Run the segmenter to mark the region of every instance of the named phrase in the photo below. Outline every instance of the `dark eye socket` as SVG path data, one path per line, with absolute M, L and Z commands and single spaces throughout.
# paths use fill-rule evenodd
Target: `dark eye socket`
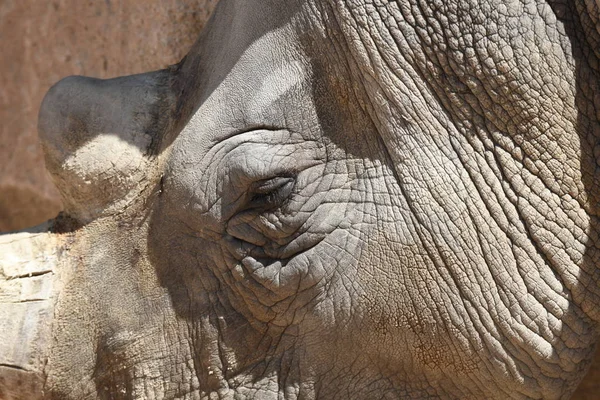
M 256 182 L 253 186 L 250 193 L 251 195 L 248 205 L 249 209 L 261 208 L 264 209 L 271 209 L 279 207 L 289 198 L 293 191 L 296 181 L 295 177 L 285 176 L 281 176 Z

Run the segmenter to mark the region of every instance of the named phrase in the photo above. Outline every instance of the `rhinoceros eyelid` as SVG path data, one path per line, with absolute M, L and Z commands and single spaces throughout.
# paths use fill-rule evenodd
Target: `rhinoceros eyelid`
M 269 193 L 287 184 L 287 183 L 295 181 L 295 178 L 291 176 L 280 176 L 272 178 L 258 181 L 253 185 L 253 193 Z
M 214 142 L 219 143 L 237 136 L 244 134 L 261 131 L 276 132 L 283 132 L 287 129 L 266 125 L 255 125 L 257 126 L 244 127 L 246 128 L 236 130 L 228 133 L 222 136 L 218 136 L 213 139 Z
M 258 181 L 254 184 L 250 191 L 251 196 L 247 204 L 246 209 L 253 209 L 260 208 L 269 209 L 281 206 L 289 197 L 292 193 L 295 185 L 296 179 L 294 176 L 280 176 L 264 180 Z

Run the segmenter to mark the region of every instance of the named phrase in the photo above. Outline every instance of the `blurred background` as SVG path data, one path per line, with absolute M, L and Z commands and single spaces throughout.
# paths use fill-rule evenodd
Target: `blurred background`
M 218 0 L 52 0 L 0 0 L 0 233 L 32 226 L 54 217 L 61 209 L 60 197 L 44 167 L 43 157 L 37 138 L 37 114 L 44 95 L 52 85 L 67 75 L 84 75 L 101 78 L 107 78 L 159 69 L 178 62 L 189 50 Z

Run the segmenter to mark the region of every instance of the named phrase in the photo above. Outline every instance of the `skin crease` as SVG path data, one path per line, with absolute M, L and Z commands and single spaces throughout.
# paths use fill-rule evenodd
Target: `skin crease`
M 68 260 L 60 271 L 62 290 L 56 303 L 52 345 L 46 366 L 45 397 L 56 399 L 336 398 L 567 399 L 587 370 L 598 337 L 597 158 L 598 6 L 581 2 L 439 2 L 222 0 L 199 41 L 181 63 L 164 71 L 107 81 L 71 77 L 51 88 L 40 113 L 40 132 L 51 173 L 68 201 L 66 217 L 56 222 L 58 231 L 69 231 Z

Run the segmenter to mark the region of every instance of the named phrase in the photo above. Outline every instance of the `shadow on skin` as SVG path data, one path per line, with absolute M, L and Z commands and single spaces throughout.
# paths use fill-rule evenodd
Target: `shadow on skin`
M 558 0 L 549 2 L 557 17 L 564 25 L 571 47 L 571 55 L 575 61 L 576 91 L 575 103 L 578 111 L 576 130 L 580 138 L 581 150 L 581 174 L 587 197 L 586 211 L 590 217 L 590 228 L 586 249 L 578 278 L 578 286 L 572 289 L 573 298 L 580 302 L 580 307 L 597 320 L 600 312 L 598 298 L 598 285 L 600 270 L 598 262 L 599 252 L 597 240 L 599 224 L 598 215 L 600 172 L 597 155 L 600 151 L 600 124 L 597 117 L 597 112 L 600 108 L 598 93 L 600 50 L 599 46 L 600 40 L 597 22 L 598 15 L 593 16 L 589 14 L 599 9 L 587 8 L 585 2 L 577 0 L 571 2 Z M 598 382 L 596 378 L 600 370 L 600 353 L 590 352 L 589 357 L 594 357 L 590 369 L 572 398 L 577 399 L 596 398 L 598 394 Z M 596 336 L 596 331 L 589 334 Z M 577 307 L 572 303 L 572 307 Z

